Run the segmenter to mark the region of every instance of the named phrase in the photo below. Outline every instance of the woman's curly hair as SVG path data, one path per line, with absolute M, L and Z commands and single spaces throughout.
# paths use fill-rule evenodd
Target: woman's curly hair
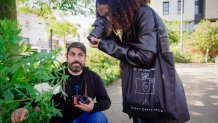
M 143 5 L 150 3 L 150 0 L 108 0 L 109 10 L 110 15 L 112 18 L 113 28 L 115 29 L 120 28 L 125 29 L 129 29 L 131 26 L 133 22 L 133 17 L 135 12 Z

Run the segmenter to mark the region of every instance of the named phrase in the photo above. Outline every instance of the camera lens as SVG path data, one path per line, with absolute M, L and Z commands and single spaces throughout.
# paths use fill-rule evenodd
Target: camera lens
M 80 96 L 79 98 L 80 102 L 84 104 L 88 104 L 88 97 L 86 96 Z

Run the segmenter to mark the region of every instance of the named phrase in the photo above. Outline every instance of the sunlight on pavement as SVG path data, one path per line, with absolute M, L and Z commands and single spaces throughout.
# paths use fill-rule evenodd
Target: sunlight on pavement
M 202 116 L 202 114 L 198 112 L 190 111 L 191 114 L 195 116 Z
M 215 90 L 215 88 L 211 88 L 213 87 L 209 88 L 206 88 L 206 90 Z
M 211 95 L 210 98 L 213 98 L 218 99 L 218 95 Z
M 205 106 L 205 104 L 201 101 L 197 101 L 195 100 L 191 101 L 191 99 L 188 103 L 190 104 L 188 105 L 199 106 Z
M 194 92 L 192 93 L 187 93 L 187 95 L 194 97 L 203 97 L 207 95 L 207 93 Z
M 218 102 L 215 102 L 211 104 L 215 105 L 213 106 L 218 106 Z

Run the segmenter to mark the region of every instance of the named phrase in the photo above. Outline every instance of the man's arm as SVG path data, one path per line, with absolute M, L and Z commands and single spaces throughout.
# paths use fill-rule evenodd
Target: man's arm
M 96 101 L 97 101 L 94 105 L 94 107 L 92 111 L 103 111 L 107 109 L 111 106 L 111 101 L 106 90 L 104 85 L 102 79 L 97 75 L 96 79 L 97 85 Z
M 73 105 L 78 108 L 79 108 L 84 111 L 86 112 L 90 112 L 103 111 L 109 108 L 111 104 L 111 102 L 106 90 L 100 77 L 96 74 L 93 77 L 95 78 L 93 82 L 96 82 L 96 90 L 97 88 L 96 93 L 98 95 L 95 95 L 96 99 L 97 102 L 94 102 L 89 96 L 88 100 L 89 98 L 89 102 L 88 104 L 84 104 L 80 102 L 79 103 L 78 105 Z

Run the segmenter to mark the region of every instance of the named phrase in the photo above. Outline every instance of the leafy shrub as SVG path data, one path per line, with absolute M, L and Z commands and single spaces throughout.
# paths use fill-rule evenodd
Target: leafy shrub
M 195 63 L 204 63 L 205 62 L 205 58 L 204 54 L 197 52 L 193 52 L 189 51 L 191 52 L 185 52 L 184 54 L 184 58 L 185 56 L 187 60 L 188 59 L 190 62 Z
M 188 51 L 184 51 L 183 53 L 176 48 L 171 48 L 171 52 L 172 51 L 174 55 L 174 59 L 176 63 L 201 63 L 205 62 L 205 57 L 203 53 L 199 52 Z
M 170 44 L 172 45 L 173 44 L 174 45 L 179 43 L 179 37 L 180 39 L 179 35 L 179 31 L 169 30 L 168 29 L 168 33 Z
M 108 85 L 113 81 L 119 78 L 120 69 L 119 68 L 119 61 L 114 58 L 96 49 L 90 48 L 88 48 L 87 51 L 88 51 L 87 56 L 87 66 L 91 68 L 94 71 L 100 75 L 104 82 L 104 84 Z
M 186 57 L 186 56 L 179 51 L 179 49 L 174 48 L 172 49 L 171 47 L 171 51 L 173 52 L 175 62 L 178 63 L 189 63 L 190 62 Z
M 60 84 L 61 79 L 55 76 L 59 70 L 64 68 L 56 67 L 55 60 L 59 51 L 55 51 L 51 53 L 46 53 L 30 52 L 30 46 L 24 42 L 22 38 L 19 35 L 21 30 L 17 28 L 17 24 L 13 21 L 5 19 L 0 21 L 0 123 L 7 123 L 11 122 L 10 120 L 11 114 L 23 101 L 24 107 L 28 109 L 30 112 L 28 116 L 29 118 L 24 122 L 35 123 L 48 122 L 51 116 L 57 115 L 61 116 L 60 111 L 54 108 L 54 104 L 51 101 L 52 94 L 52 90 L 47 92 L 42 93 L 38 93 L 37 89 L 34 89 L 34 85 L 51 80 L 51 85 L 55 86 L 54 85 L 54 80 L 59 79 L 58 83 Z M 37 112 L 34 108 L 33 104 L 37 104 L 40 108 L 41 112 Z M 55 74 L 51 74 L 52 68 Z M 66 76 L 62 77 L 66 79 Z
M 216 22 L 211 22 L 207 20 L 202 20 L 201 22 L 196 25 L 195 26 L 195 31 L 186 39 L 190 47 L 196 51 L 206 52 L 207 49 L 209 52 L 209 54 L 208 54 L 210 58 L 214 59 L 215 55 L 214 53 L 217 51 L 218 47 L 218 21 Z

